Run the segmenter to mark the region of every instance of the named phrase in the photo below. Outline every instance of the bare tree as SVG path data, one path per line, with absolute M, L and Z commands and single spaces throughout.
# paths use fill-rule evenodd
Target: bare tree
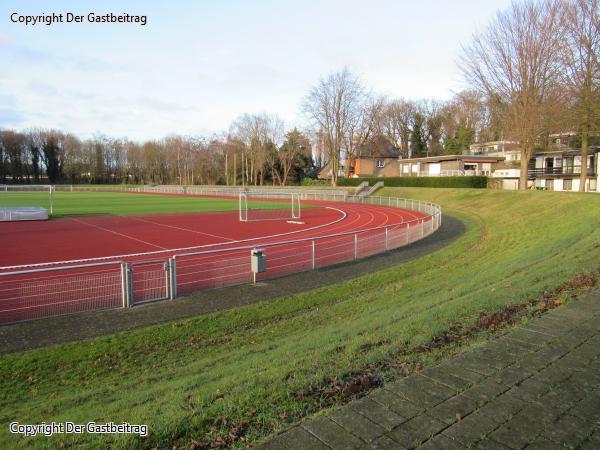
M 331 166 L 331 181 L 333 186 L 337 185 L 338 174 L 340 166 L 342 151 L 347 143 L 348 139 L 364 104 L 365 89 L 361 81 L 346 68 L 345 68 L 320 80 L 318 84 L 312 88 L 304 100 L 302 106 L 302 111 L 314 124 L 323 133 L 324 143 L 327 150 L 329 162 Z
M 273 185 L 276 180 L 279 184 L 283 184 L 281 176 L 277 168 L 280 156 L 279 153 L 279 147 L 282 143 L 284 139 L 284 122 L 278 115 L 269 115 L 263 114 L 261 117 L 261 142 L 263 146 L 263 152 L 265 156 L 265 161 L 270 169 Z M 261 177 L 261 184 L 264 184 L 264 177 Z
M 312 148 L 312 155 L 314 162 L 316 168 L 321 169 L 329 163 L 327 150 L 325 146 L 324 137 L 324 133 L 319 129 L 315 130 L 304 132 L 309 138 Z
M 551 131 L 552 121 L 552 114 L 560 103 L 559 76 L 560 56 L 563 45 L 563 36 L 560 17 L 562 2 L 558 0 L 547 0 L 539 1 L 527 0 L 522 3 L 513 3 L 508 10 L 499 12 L 493 22 L 481 33 L 474 35 L 472 43 L 463 49 L 461 68 L 467 80 L 477 89 L 489 97 L 505 104 L 507 133 L 521 143 L 521 158 L 520 189 L 526 189 L 528 163 L 534 152 L 535 146 L 541 137 Z
M 410 149 L 409 145 L 410 141 L 410 137 L 412 130 L 412 123 L 416 109 L 414 102 L 398 99 L 400 100 L 394 100 L 388 103 L 383 113 L 382 122 L 383 132 L 390 142 L 400 149 L 403 157 L 409 157 Z
M 597 127 L 600 121 L 600 64 L 599 60 L 600 50 L 600 2 L 596 0 L 576 0 L 566 6 L 566 42 L 564 56 L 564 80 L 571 102 L 571 109 L 574 126 L 581 135 L 581 158 L 580 191 L 584 193 L 587 177 L 587 163 L 590 131 Z
M 421 102 L 421 108 L 424 113 L 425 119 L 425 135 L 427 143 L 427 156 L 440 155 L 443 150 L 441 140 L 442 140 L 443 104 L 441 101 L 433 99 L 426 99 Z
M 478 138 L 486 133 L 486 119 L 487 115 L 486 106 L 481 94 L 476 91 L 467 90 L 458 93 L 440 109 L 441 123 L 441 132 L 445 153 L 462 153 Z
M 382 131 L 383 125 L 383 116 L 386 105 L 385 97 L 375 97 L 371 95 L 365 95 L 357 109 L 356 113 L 351 121 L 344 145 L 345 155 L 345 172 L 347 177 L 350 176 L 350 169 L 352 160 L 360 156 L 360 152 L 364 147 L 368 140 Z
M 246 149 L 246 158 L 241 159 L 245 162 L 246 179 L 251 185 L 264 184 L 265 167 L 268 162 L 273 167 L 274 161 L 273 152 L 268 151 L 271 144 L 277 145 L 282 142 L 284 131 L 284 125 L 282 120 L 276 115 L 263 114 L 245 114 L 237 119 L 232 125 L 230 129 L 232 135 L 244 142 Z

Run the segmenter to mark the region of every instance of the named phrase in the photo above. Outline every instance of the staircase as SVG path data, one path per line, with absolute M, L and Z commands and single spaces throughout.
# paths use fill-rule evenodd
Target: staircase
M 384 186 L 384 182 L 383 181 L 379 181 L 376 183 L 369 189 L 365 192 L 364 191 L 358 196 L 367 197 L 371 195 Z

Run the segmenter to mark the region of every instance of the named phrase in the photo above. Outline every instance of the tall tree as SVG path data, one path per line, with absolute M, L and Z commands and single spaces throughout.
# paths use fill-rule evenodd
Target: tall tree
M 346 177 L 350 176 L 351 161 L 360 156 L 360 153 L 369 139 L 382 131 L 383 125 L 383 116 L 386 104 L 384 97 L 376 97 L 369 95 L 365 95 L 359 108 L 351 121 L 344 145 L 345 167 Z
M 596 129 L 600 122 L 600 14 L 599 10 L 600 4 L 599 0 L 576 0 L 566 6 L 566 44 L 564 48 L 564 79 L 572 104 L 573 122 L 581 137 L 581 158 L 580 191 L 585 192 L 590 132 Z
M 309 140 L 300 132 L 295 128 L 287 134 L 285 142 L 283 144 L 279 152 L 279 158 L 282 172 L 280 180 L 281 185 L 286 185 L 289 179 L 290 175 L 295 167 L 305 168 L 306 160 L 311 160 L 311 146 Z
M 50 183 L 54 184 L 62 178 L 62 168 L 59 143 L 57 133 L 51 132 L 46 135 L 42 145 L 43 159 L 47 175 Z
M 560 66 L 560 56 L 563 44 L 563 37 L 561 20 L 562 0 L 527 0 L 522 3 L 513 3 L 509 9 L 499 12 L 496 17 L 484 31 L 474 35 L 472 43 L 463 48 L 462 69 L 466 78 L 477 89 L 489 97 L 505 105 L 507 134 L 519 141 L 521 149 L 520 189 L 527 189 L 527 175 L 528 163 L 534 152 L 536 144 L 544 134 L 551 132 L 553 115 L 560 100 L 559 80 Z
M 331 182 L 333 186 L 337 185 L 338 173 L 339 173 L 342 151 L 347 143 L 352 129 L 356 122 L 356 117 L 360 114 L 364 104 L 365 94 L 365 89 L 361 81 L 346 68 L 345 68 L 320 80 L 317 85 L 312 88 L 302 103 L 302 109 L 304 113 L 323 134 L 324 142 L 328 155 L 328 159 L 331 166 Z
M 412 122 L 416 111 L 416 107 L 414 103 L 403 99 L 395 100 L 388 103 L 383 113 L 382 122 L 383 132 L 390 142 L 399 148 L 403 157 L 408 157 L 410 152 L 410 137 L 412 130 Z
M 433 99 L 422 101 L 422 109 L 425 115 L 425 132 L 427 144 L 427 156 L 438 155 L 442 153 L 443 149 L 441 141 L 442 137 L 443 110 L 443 105 L 440 101 Z
M 486 132 L 486 106 L 479 92 L 466 90 L 458 93 L 446 104 L 442 108 L 440 112 L 441 117 L 442 137 L 445 154 L 463 154 L 475 140 L 479 137 L 481 138 Z
M 11 182 L 23 182 L 27 174 L 26 145 L 26 138 L 23 134 L 10 130 L 4 130 L 0 132 L 0 145 L 3 156 L 5 169 L 9 176 L 10 176 Z
M 425 115 L 421 111 L 416 111 L 413 115 L 411 131 L 410 132 L 410 148 L 409 157 L 415 158 L 416 157 L 422 157 L 426 156 L 427 148 L 427 139 L 425 127 L 426 119 Z
M 234 121 L 230 128 L 231 134 L 246 144 L 244 169 L 246 173 L 245 179 L 250 184 L 263 184 L 265 176 L 265 165 L 268 163 L 271 168 L 275 161 L 272 161 L 273 153 L 268 150 L 271 144 L 279 145 L 283 137 L 284 124 L 282 120 L 276 115 L 263 114 L 245 114 Z

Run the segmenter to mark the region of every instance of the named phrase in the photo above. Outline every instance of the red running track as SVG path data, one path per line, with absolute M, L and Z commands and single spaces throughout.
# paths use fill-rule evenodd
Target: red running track
M 393 208 L 349 203 L 307 202 L 320 207 L 302 209 L 301 225 L 283 221 L 239 222 L 237 212 L 147 215 L 141 216 L 93 216 L 59 219 L 43 222 L 0 222 L 0 272 L 19 270 L 16 266 L 27 265 L 26 269 L 94 262 L 123 261 L 134 263 L 133 280 L 133 299 L 135 303 L 165 297 L 167 290 L 163 261 L 174 255 L 205 252 L 177 258 L 177 293 L 183 294 L 201 290 L 249 282 L 251 278 L 249 252 L 247 248 L 234 250 L 243 246 L 267 246 L 268 272 L 260 275 L 261 279 L 271 278 L 333 264 L 399 247 L 418 237 L 418 227 L 407 229 L 406 222 L 425 217 L 421 213 Z M 120 306 L 122 301 L 120 265 L 24 274 L 0 278 L 0 324 L 21 320 L 95 309 Z M 271 246 L 266 244 L 303 239 L 307 241 Z M 340 233 L 358 233 L 356 244 L 354 234 L 327 238 L 322 237 Z M 389 226 L 387 234 L 384 229 L 365 231 L 372 228 Z M 148 264 L 139 264 L 144 261 L 156 261 Z

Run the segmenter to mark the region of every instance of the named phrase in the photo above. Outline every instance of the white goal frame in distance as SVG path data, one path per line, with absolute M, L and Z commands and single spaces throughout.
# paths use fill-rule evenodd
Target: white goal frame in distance
M 301 209 L 300 194 L 291 192 L 285 193 L 254 193 L 246 191 L 240 191 L 239 196 L 239 220 L 243 222 L 254 221 L 279 220 L 292 220 L 301 218 Z M 254 196 L 258 201 L 274 199 L 275 200 L 289 200 L 290 203 L 285 208 L 269 210 L 271 209 L 257 209 L 254 211 L 266 211 L 265 215 L 262 216 L 258 215 L 254 216 L 248 212 L 253 210 L 248 207 L 249 196 L 251 200 Z M 269 213 L 270 211 L 283 211 L 278 217 Z
M 38 205 L 44 207 L 48 207 L 49 213 L 53 215 L 53 199 L 55 188 L 53 185 L 37 185 L 17 184 L 13 185 L 5 184 L 0 186 L 0 197 L 2 192 L 39 192 L 43 192 L 47 190 L 48 194 L 48 205 Z

